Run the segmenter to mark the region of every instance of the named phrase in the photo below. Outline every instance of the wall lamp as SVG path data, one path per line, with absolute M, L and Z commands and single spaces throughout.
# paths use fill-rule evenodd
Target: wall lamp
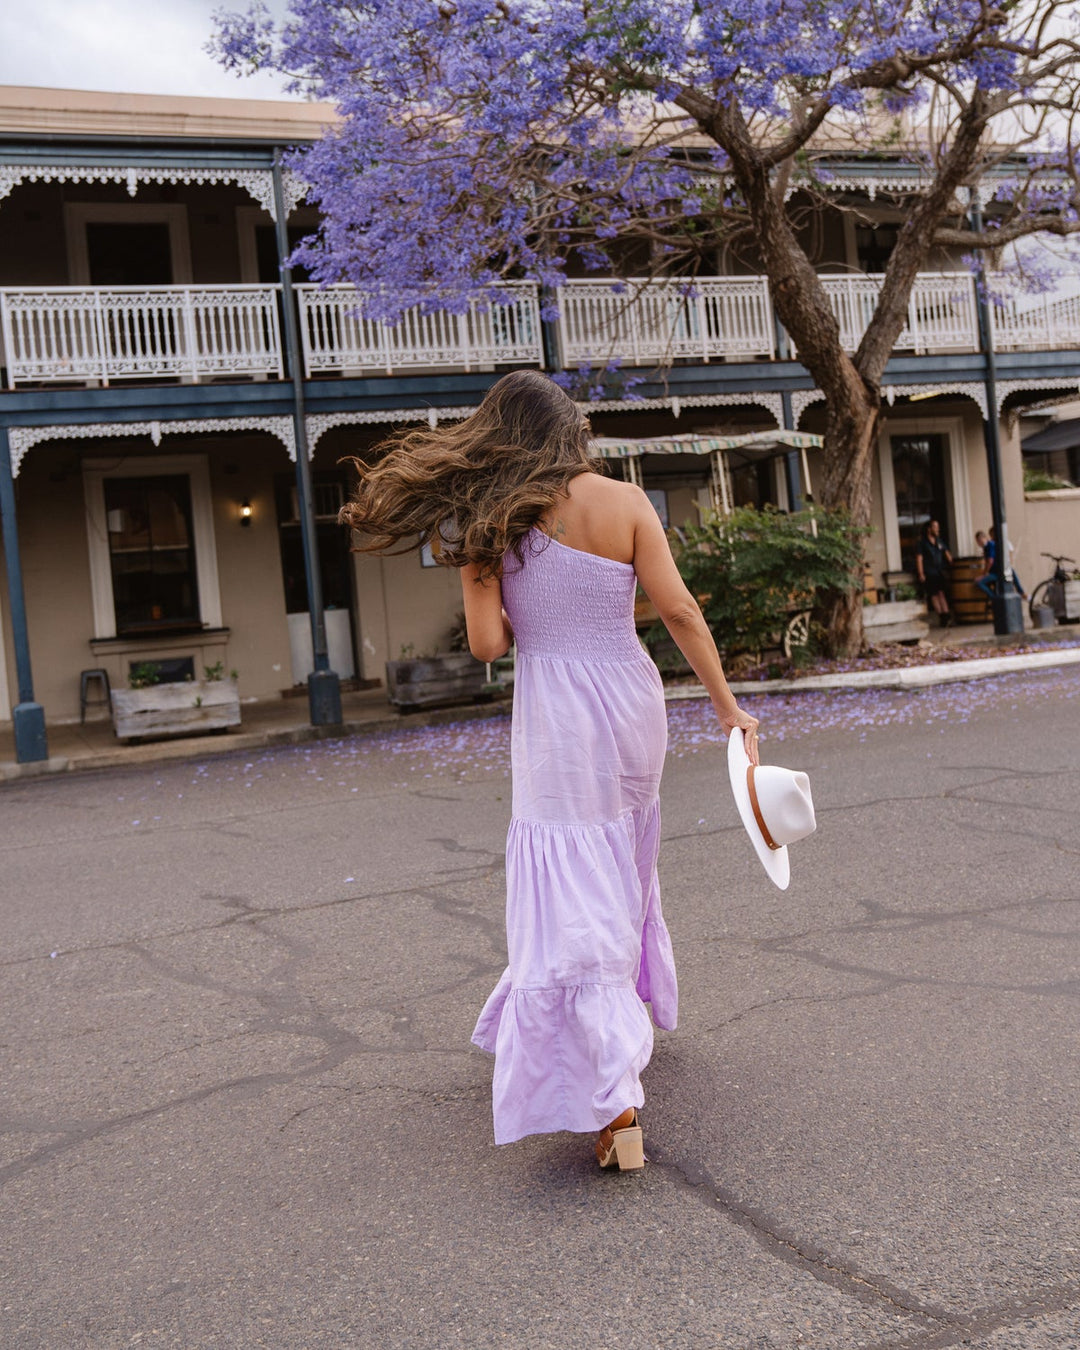
M 240 504 L 239 513 L 241 527 L 250 527 L 252 519 L 253 510 L 250 501 L 246 499 Z

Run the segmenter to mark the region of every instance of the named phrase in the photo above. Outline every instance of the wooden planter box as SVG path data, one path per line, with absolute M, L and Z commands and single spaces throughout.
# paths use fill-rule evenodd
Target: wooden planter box
M 233 678 L 214 681 L 201 680 L 159 684 L 144 688 L 112 691 L 111 697 L 115 733 L 120 740 L 162 738 L 205 733 L 238 726 L 241 720 L 237 682 Z
M 927 636 L 929 632 L 925 603 L 920 600 L 890 602 L 863 606 L 863 619 L 864 631 L 867 641 L 875 643 L 917 640 Z
M 486 666 L 466 652 L 387 662 L 385 670 L 389 702 L 400 710 L 449 703 L 475 700 L 483 695 L 486 676 Z

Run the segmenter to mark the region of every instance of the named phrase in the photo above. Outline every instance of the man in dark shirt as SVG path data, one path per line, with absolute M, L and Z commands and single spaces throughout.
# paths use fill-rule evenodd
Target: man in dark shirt
M 916 555 L 916 571 L 918 579 L 923 585 L 928 606 L 938 614 L 940 626 L 945 627 L 953 624 L 953 616 L 948 605 L 946 567 L 951 565 L 953 560 L 941 535 L 939 521 L 931 520 L 925 524 Z

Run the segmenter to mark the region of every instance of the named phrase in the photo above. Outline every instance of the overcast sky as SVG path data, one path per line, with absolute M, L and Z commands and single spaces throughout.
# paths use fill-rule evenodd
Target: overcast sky
M 43 86 L 75 89 L 258 98 L 283 97 L 280 79 L 265 74 L 241 79 L 223 70 L 201 48 L 212 33 L 212 12 L 219 7 L 245 9 L 244 0 L 171 0 L 15 0 L 0 0 L 0 84 Z M 269 0 L 268 7 L 275 15 L 284 12 L 287 0 Z

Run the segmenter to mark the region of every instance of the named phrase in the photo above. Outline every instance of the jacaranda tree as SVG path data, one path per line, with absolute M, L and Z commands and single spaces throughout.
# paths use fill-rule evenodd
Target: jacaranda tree
M 973 255 L 1039 234 L 1067 237 L 1080 230 L 1077 109 L 1080 104 L 1080 8 L 1071 0 L 654 0 L 292 0 L 280 26 L 260 4 L 243 13 L 220 12 L 213 47 L 227 66 L 281 70 L 301 89 L 337 104 L 342 119 L 294 162 L 324 220 L 302 258 L 318 281 L 354 283 L 370 316 L 392 320 L 413 303 L 460 309 L 506 279 L 529 278 L 551 291 L 560 285 L 571 254 L 602 270 L 622 240 L 647 241 L 654 269 L 688 276 L 715 271 L 718 247 L 743 248 L 767 274 L 775 310 L 826 400 L 823 505 L 847 508 L 857 525 L 869 523 L 871 467 L 884 367 L 906 320 L 910 290 L 932 250 L 942 247 Z M 829 167 L 843 148 L 909 168 L 910 184 L 889 189 L 903 204 L 903 220 L 876 306 L 857 352 L 844 353 L 837 322 L 804 245 L 806 213 L 830 192 Z M 834 647 L 851 650 L 861 639 L 861 611 L 853 595 L 833 615 Z M 970 193 L 982 191 L 985 225 L 967 216 Z

